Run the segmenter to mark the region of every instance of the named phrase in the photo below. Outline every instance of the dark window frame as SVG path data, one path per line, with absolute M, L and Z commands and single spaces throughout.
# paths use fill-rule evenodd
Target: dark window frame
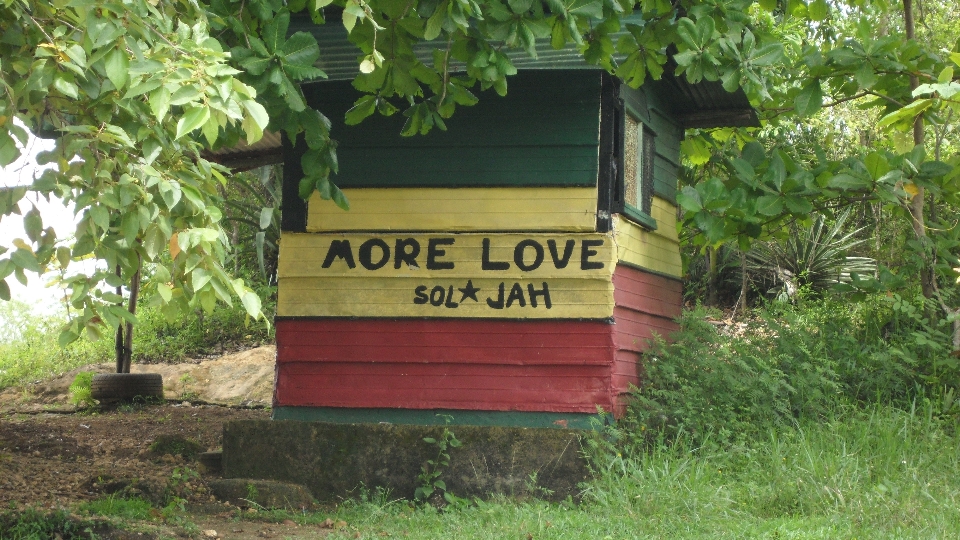
M 604 73 L 602 78 L 601 105 L 600 161 L 598 183 L 598 205 L 597 230 L 604 233 L 612 228 L 612 214 L 618 214 L 648 230 L 657 230 L 657 222 L 652 216 L 652 199 L 655 194 L 654 181 L 654 168 L 656 156 L 656 132 L 650 127 L 645 95 L 640 91 L 631 89 L 614 77 Z M 638 187 L 643 195 L 640 209 L 625 200 L 624 168 L 626 151 L 625 142 L 625 127 L 627 114 L 636 121 L 645 134 L 642 138 L 644 159 L 641 160 L 641 181 Z

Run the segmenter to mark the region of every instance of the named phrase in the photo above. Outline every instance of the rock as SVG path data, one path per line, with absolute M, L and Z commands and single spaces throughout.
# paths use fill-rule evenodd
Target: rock
M 210 452 L 203 452 L 198 455 L 199 468 L 201 473 L 212 474 L 219 474 L 222 470 L 222 451 L 212 451 Z
M 311 494 L 302 485 L 275 481 L 236 478 L 230 479 L 215 480 L 208 483 L 209 490 L 220 500 L 238 506 L 245 507 L 260 506 L 266 508 L 279 508 L 296 510 L 313 508 L 314 504 Z

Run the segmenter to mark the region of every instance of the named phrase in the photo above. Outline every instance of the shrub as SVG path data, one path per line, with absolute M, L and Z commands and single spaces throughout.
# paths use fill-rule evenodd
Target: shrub
M 803 301 L 795 305 L 774 302 L 755 311 L 744 333 L 738 336 L 721 335 L 705 318 L 706 312 L 700 308 L 683 313 L 680 330 L 668 341 L 657 339 L 644 360 L 645 376 L 623 425 L 641 441 L 650 442 L 651 433 L 670 440 L 685 435 L 696 445 L 712 441 L 724 445 L 737 443 L 777 427 L 795 423 L 799 419 L 817 419 L 832 414 L 849 403 L 886 403 L 908 408 L 915 398 L 943 394 L 958 386 L 957 359 L 950 355 L 947 323 L 930 323 L 924 314 L 923 302 L 895 295 L 877 295 L 861 303 L 846 303 L 834 297 Z

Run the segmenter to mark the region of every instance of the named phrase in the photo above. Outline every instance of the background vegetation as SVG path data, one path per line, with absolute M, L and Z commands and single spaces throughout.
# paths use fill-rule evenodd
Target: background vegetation
M 443 510 L 413 506 L 388 494 L 363 492 L 331 511 L 314 514 L 265 513 L 261 519 L 292 519 L 306 524 L 332 518 L 349 524 L 332 537 L 381 536 L 499 538 L 960 538 L 960 357 L 960 295 L 956 269 L 960 264 L 960 100 L 960 14 L 950 2 L 810 0 L 546 3 L 516 2 L 424 2 L 422 12 L 392 10 L 393 3 L 345 1 L 343 19 L 364 54 L 359 84 L 367 94 L 357 104 L 350 121 L 375 113 L 392 114 L 408 96 L 406 134 L 425 132 L 471 100 L 473 84 L 503 92 L 513 64 L 467 28 L 472 17 L 491 15 L 480 30 L 529 51 L 535 38 L 550 34 L 560 45 L 581 40 L 584 57 L 637 84 L 662 72 L 669 48 L 679 75 L 745 88 L 764 121 L 761 129 L 692 130 L 686 135 L 680 198 L 689 302 L 679 334 L 656 342 L 644 361 L 645 375 L 628 415 L 587 446 L 598 477 L 583 487 L 582 500 L 562 504 L 496 499 Z M 268 28 L 276 38 L 278 25 L 303 6 L 251 2 L 250 17 L 237 19 L 229 2 L 218 2 L 212 11 L 230 14 L 213 22 L 236 52 L 243 79 L 258 88 L 274 117 L 302 107 L 292 80 L 315 59 L 313 48 L 299 58 L 281 39 L 264 48 L 233 38 Z M 270 340 L 269 329 L 250 325 L 242 308 L 208 314 L 195 302 L 176 314 L 155 279 L 156 304 L 140 310 L 135 357 L 142 361 L 198 355 L 227 340 Z M 226 206 L 222 234 L 238 247 L 222 265 L 254 282 L 261 295 L 269 299 L 278 201 L 272 176 L 254 174 L 218 189 L 217 197 L 242 203 Z M 61 350 L 54 346 L 59 328 L 48 318 L 23 315 L 16 305 L 6 304 L 10 340 L 0 345 L 0 387 L 18 384 L 112 354 L 112 344 L 79 342 Z M 428 35 L 460 43 L 452 52 L 468 65 L 466 78 L 448 78 L 446 59 L 396 89 L 384 72 L 401 73 L 406 46 Z M 346 204 L 328 178 L 337 167 L 321 115 L 284 115 L 278 123 L 306 132 L 318 173 L 302 186 Z M 620 17 L 636 8 L 646 21 L 615 45 L 608 36 Z M 398 57 L 383 57 L 375 28 L 382 24 L 403 45 Z M 28 530 L 36 515 L 0 516 L 8 530 Z M 100 79 L 117 79 L 116 67 L 105 66 Z M 270 67 L 293 69 L 272 82 Z M 88 507 L 91 512 L 114 513 L 108 504 Z M 31 262 L 20 255 L 18 269 Z

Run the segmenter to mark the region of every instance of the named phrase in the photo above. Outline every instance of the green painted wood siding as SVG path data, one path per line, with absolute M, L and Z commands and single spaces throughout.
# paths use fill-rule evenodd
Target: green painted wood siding
M 650 87 L 643 87 L 644 92 L 647 96 L 650 109 L 650 127 L 657 133 L 656 144 L 656 158 L 654 170 L 654 190 L 655 194 L 675 204 L 680 160 L 680 142 L 683 135 L 683 130 L 680 124 L 674 118 L 657 92 Z
M 326 114 L 333 123 L 332 136 L 339 141 L 340 172 L 331 179 L 342 188 L 380 187 L 590 186 L 597 183 L 599 136 L 600 72 L 581 70 L 526 71 L 510 78 L 508 95 L 502 99 L 491 90 L 480 95 L 480 102 L 472 107 L 458 107 L 454 117 L 446 121 L 447 132 L 435 128 L 426 136 L 400 137 L 405 118 L 400 112 L 389 118 L 375 115 L 354 126 L 344 125 L 344 114 L 360 95 L 345 81 L 320 82 L 303 86 L 309 103 Z

